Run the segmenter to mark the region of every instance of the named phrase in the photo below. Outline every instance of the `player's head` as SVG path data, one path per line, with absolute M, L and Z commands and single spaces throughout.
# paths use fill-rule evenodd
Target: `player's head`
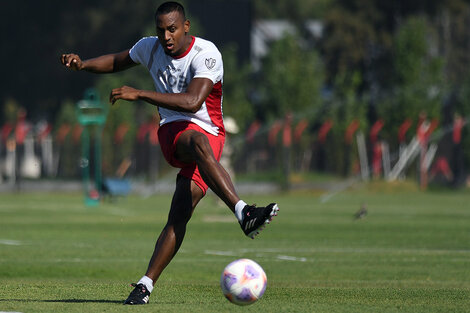
M 158 15 L 172 13 L 170 12 L 175 12 L 175 11 L 180 13 L 184 20 L 186 20 L 184 7 L 179 3 L 174 1 L 170 1 L 168 2 L 162 3 L 157 9 L 155 13 L 155 19 L 157 19 Z
M 157 35 L 162 46 L 166 54 L 173 56 L 182 55 L 187 47 L 187 37 L 190 27 L 190 22 L 186 18 L 184 8 L 180 3 L 174 2 L 165 2 L 158 7 L 155 13 L 155 19 Z

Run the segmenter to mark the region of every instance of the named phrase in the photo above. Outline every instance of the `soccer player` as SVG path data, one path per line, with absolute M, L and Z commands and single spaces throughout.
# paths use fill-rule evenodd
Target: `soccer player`
M 177 175 L 176 184 L 167 222 L 157 241 L 145 275 L 138 282 L 124 304 L 147 304 L 155 282 L 177 252 L 185 234 L 187 224 L 196 206 L 210 187 L 235 215 L 246 236 L 254 238 L 277 213 L 279 209 L 276 203 L 272 203 L 265 207 L 259 207 L 248 205 L 238 197 L 230 177 L 219 162 L 225 138 L 225 133 L 222 116 L 222 98 L 223 66 L 221 54 L 212 42 L 189 35 L 190 23 L 186 18 L 183 6 L 175 2 L 165 2 L 156 9 L 155 17 L 157 37 L 143 37 L 129 50 L 85 60 L 72 53 L 60 55 L 61 63 L 72 70 L 83 70 L 95 73 L 110 73 L 125 70 L 139 64 L 146 66 L 154 81 L 156 91 L 140 90 L 125 86 L 111 90 L 109 98 L 111 103 L 121 100 L 133 101 L 142 100 L 158 107 L 160 118 L 159 139 L 163 155 L 170 165 L 181 169 Z

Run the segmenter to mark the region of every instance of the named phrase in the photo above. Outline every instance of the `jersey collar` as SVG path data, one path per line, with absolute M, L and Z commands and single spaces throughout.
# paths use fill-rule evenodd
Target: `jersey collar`
M 185 52 L 180 55 L 173 57 L 175 59 L 179 59 L 184 57 L 189 53 L 193 46 L 195 41 L 195 37 L 193 36 L 191 36 L 192 40 L 188 48 Z

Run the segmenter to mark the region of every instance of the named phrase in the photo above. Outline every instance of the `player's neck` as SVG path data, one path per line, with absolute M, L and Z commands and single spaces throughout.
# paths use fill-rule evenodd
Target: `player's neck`
M 185 43 L 182 49 L 181 48 L 181 53 L 176 56 L 172 57 L 176 59 L 182 58 L 188 54 L 192 47 L 194 43 L 195 39 L 195 37 L 188 34 L 185 39 Z

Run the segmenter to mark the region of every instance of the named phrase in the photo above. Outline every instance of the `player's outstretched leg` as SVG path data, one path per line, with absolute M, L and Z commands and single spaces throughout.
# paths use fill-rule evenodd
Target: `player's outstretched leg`
M 124 304 L 134 305 L 139 304 L 147 304 L 149 300 L 150 293 L 144 284 L 132 284 L 132 286 L 136 288 L 130 293 L 129 297 L 125 300 Z
M 204 195 L 202 191 L 192 180 L 181 175 L 177 176 L 176 188 L 171 205 L 167 223 L 161 233 L 157 241 L 145 275 L 135 286 L 135 287 L 124 304 L 144 304 L 148 303 L 150 294 L 153 293 L 153 287 L 162 272 L 174 257 L 183 242 L 186 230 L 186 226 L 192 215 L 194 208 Z
M 279 209 L 278 205 L 276 203 L 272 203 L 265 207 L 257 207 L 253 205 L 246 205 L 242 211 L 243 219 L 239 222 L 241 227 L 245 234 L 247 236 L 253 239 L 262 230 L 263 230 L 266 225 L 270 223 L 274 216 L 277 216 Z

